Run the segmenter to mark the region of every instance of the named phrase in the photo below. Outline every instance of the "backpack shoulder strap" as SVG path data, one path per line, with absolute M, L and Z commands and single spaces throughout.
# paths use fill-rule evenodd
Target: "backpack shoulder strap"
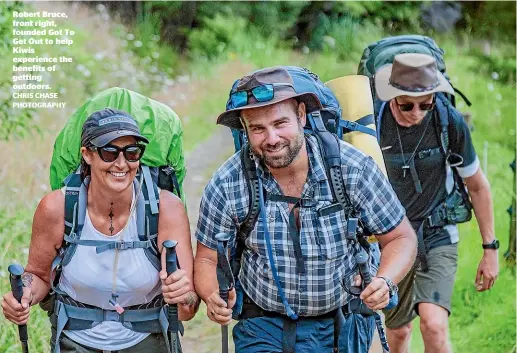
M 87 186 L 89 183 L 89 177 L 85 178 L 84 182 L 81 181 L 80 173 L 74 173 L 68 178 L 68 182 L 65 187 L 65 232 L 62 247 L 63 262 L 62 265 L 65 266 L 69 263 L 75 252 L 77 244 L 71 243 L 66 239 L 80 240 L 81 236 L 86 214 L 87 200 Z
M 442 151 L 446 157 L 449 153 L 449 108 L 450 102 L 445 98 L 437 93 L 436 102 L 436 111 L 438 115 L 438 119 L 440 132 L 439 135 Z
M 256 165 L 250 154 L 251 154 L 249 143 L 242 146 L 240 153 L 240 157 L 244 175 L 245 177 L 248 188 L 249 200 L 249 210 L 244 220 L 237 231 L 237 236 L 234 256 L 232 256 L 231 261 L 232 272 L 236 277 L 240 270 L 240 263 L 243 251 L 245 247 L 245 242 L 254 228 L 258 218 L 260 209 L 259 200 L 259 183 L 256 172 Z
M 323 123 L 318 113 L 313 113 L 313 117 L 315 129 L 315 135 L 318 142 L 325 166 L 326 172 L 333 197 L 333 199 L 341 205 L 347 220 L 347 228 L 345 236 L 347 240 L 359 242 L 364 249 L 368 251 L 370 247 L 366 238 L 363 233 L 363 228 L 360 222 L 355 209 L 351 201 L 347 192 L 342 173 L 342 167 L 340 145 L 338 137 L 322 128 Z
M 334 200 L 342 205 L 344 212 L 349 219 L 353 212 L 353 208 L 347 193 L 343 178 L 341 166 L 341 154 L 339 141 L 336 135 L 330 133 L 322 125 L 323 123 L 318 112 L 313 112 L 312 116 L 315 126 L 315 135 L 319 145 L 325 168 L 332 194 Z
M 138 198 L 136 202 L 137 222 L 138 237 L 140 241 L 149 241 L 151 246 L 144 248 L 144 253 L 153 266 L 159 271 L 161 270 L 161 264 L 157 241 L 158 237 L 159 207 L 159 191 L 156 183 L 151 176 L 150 168 L 142 164 L 141 171 L 141 185 L 135 178 L 135 187 Z M 139 189 L 140 184 L 141 186 L 141 192 Z
M 377 137 L 377 141 L 380 145 L 381 136 L 381 132 L 382 120 L 384 112 L 384 111 L 386 108 L 387 102 L 382 102 L 379 109 L 378 113 L 377 113 L 375 121 L 377 134 L 376 137 Z
M 65 209 L 64 230 L 63 242 L 57 256 L 54 259 L 51 265 L 50 278 L 51 287 L 53 292 L 61 292 L 57 287 L 61 273 L 61 268 L 69 263 L 75 252 L 77 245 L 68 240 L 80 240 L 86 212 L 87 198 L 87 191 L 86 187 L 90 181 L 88 176 L 83 183 L 81 179 L 79 171 L 69 175 L 65 180 L 65 201 L 64 205 Z

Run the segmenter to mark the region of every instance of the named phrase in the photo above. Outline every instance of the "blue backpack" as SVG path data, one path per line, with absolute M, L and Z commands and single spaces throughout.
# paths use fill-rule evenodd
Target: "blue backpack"
M 322 82 L 317 75 L 306 68 L 290 66 L 283 67 L 288 71 L 292 78 L 296 92 L 310 92 L 315 94 L 319 99 L 323 107 L 319 112 L 321 119 L 326 130 L 342 139 L 343 135 L 351 131 L 360 131 L 371 135 L 376 136 L 375 130 L 365 127 L 373 122 L 373 116 L 369 115 L 355 122 L 342 119 L 342 111 L 338 101 L 331 89 Z M 239 151 L 247 140 L 242 130 L 231 129 L 234 140 L 235 151 Z M 308 133 L 316 131 L 315 123 L 313 120 L 313 114 L 309 112 L 305 130 Z M 226 110 L 234 108 L 229 97 L 226 106 Z M 231 93 L 235 90 L 238 84 L 238 80 L 233 83 Z

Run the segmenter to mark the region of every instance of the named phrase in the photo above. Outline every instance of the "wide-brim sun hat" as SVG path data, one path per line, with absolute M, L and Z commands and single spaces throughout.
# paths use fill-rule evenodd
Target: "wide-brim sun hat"
M 455 95 L 454 89 L 442 73 L 437 69 L 436 60 L 431 56 L 426 54 L 410 53 L 406 53 L 396 55 L 392 64 L 383 65 L 374 75 L 376 95 L 383 101 L 388 101 L 399 96 L 410 96 L 414 97 L 423 96 L 438 92 L 443 92 Z
M 262 85 L 274 84 L 272 99 L 261 102 L 257 101 L 253 95 L 250 95 L 245 105 L 229 109 L 217 117 L 217 124 L 224 125 L 236 129 L 243 129 L 240 117 L 242 111 L 244 110 L 268 106 L 293 98 L 305 104 L 307 113 L 322 109 L 321 102 L 315 94 L 307 92 L 301 93 L 296 92 L 292 78 L 286 69 L 281 67 L 273 67 L 259 70 L 245 76 L 240 79 L 235 89 L 230 94 L 241 91 L 249 91 Z

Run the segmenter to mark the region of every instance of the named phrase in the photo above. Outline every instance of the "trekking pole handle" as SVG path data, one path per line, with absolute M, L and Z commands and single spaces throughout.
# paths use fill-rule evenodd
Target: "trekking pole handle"
M 372 279 L 369 267 L 369 261 L 368 263 L 369 258 L 367 252 L 361 249 L 361 252 L 355 256 L 355 260 L 359 267 L 359 271 L 363 279 L 366 287 L 371 283 Z M 384 329 L 382 325 L 382 320 L 380 316 L 377 312 L 374 312 L 375 321 L 381 343 L 383 349 L 383 353 L 388 353 L 390 352 L 385 333 Z
M 220 233 L 215 236 L 215 237 L 218 242 L 221 246 L 219 247 L 218 245 L 218 252 L 222 252 L 224 253 L 218 255 L 226 257 L 227 255 L 227 248 L 228 242 L 230 238 L 230 235 L 225 233 Z M 221 298 L 222 299 L 227 303 L 228 303 L 229 295 L 229 288 L 226 286 L 221 286 L 221 283 L 219 283 L 219 294 Z
M 177 241 L 171 240 L 167 240 L 163 242 L 163 246 L 166 250 L 166 268 L 167 274 L 168 276 L 174 272 L 178 269 L 178 264 L 176 251 Z
M 162 244 L 165 249 L 166 253 L 166 267 L 167 277 L 174 273 L 178 268 L 178 264 L 176 251 L 177 241 L 171 240 L 165 240 Z M 168 308 L 169 330 L 175 333 L 179 330 L 178 320 L 178 313 L 177 304 L 169 304 Z
M 232 286 L 225 275 L 233 275 L 231 274 L 224 274 L 223 264 L 219 262 L 228 262 L 227 257 L 228 250 L 227 248 L 230 235 L 226 233 L 218 233 L 215 237 L 218 242 L 217 250 L 217 254 L 218 262 L 216 272 L 218 278 L 219 290 L 219 295 L 222 300 L 227 304 L 229 299 L 229 292 Z M 228 353 L 229 349 L 228 342 L 228 326 L 221 326 L 222 353 Z M 228 265 L 226 264 L 228 272 L 230 269 Z
M 365 286 L 367 286 L 371 283 L 372 279 L 369 267 L 369 263 L 368 262 L 369 258 L 367 254 L 364 250 L 361 250 L 359 254 L 355 255 L 355 260 L 359 267 L 359 271 L 361 275 L 365 284 Z
M 23 295 L 23 284 L 21 276 L 24 272 L 24 268 L 18 264 L 11 264 L 8 268 L 10 275 L 10 282 L 11 288 L 13 295 L 18 302 L 21 303 L 21 299 Z M 22 344 L 22 348 L 24 353 L 28 353 L 28 348 L 27 344 L 28 340 L 27 325 L 25 324 L 23 325 L 18 325 L 19 337 Z

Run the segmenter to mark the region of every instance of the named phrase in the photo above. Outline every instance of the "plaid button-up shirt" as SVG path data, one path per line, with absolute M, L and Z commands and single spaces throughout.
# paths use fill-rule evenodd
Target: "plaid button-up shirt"
M 352 285 L 353 277 L 358 271 L 353 257 L 359 249 L 359 244 L 345 240 L 347 224 L 344 212 L 340 210 L 318 217 L 318 210 L 333 203 L 331 190 L 317 142 L 313 136 L 307 136 L 306 140 L 309 160 L 309 173 L 302 192 L 302 198 L 311 202 L 302 202 L 299 211 L 299 238 L 305 270 L 302 274 L 297 271 L 297 262 L 293 242 L 289 236 L 289 208 L 286 202 L 266 200 L 266 221 L 271 243 L 274 262 L 289 305 L 299 316 L 313 316 L 323 314 L 346 304 L 352 297 L 343 287 Z M 347 193 L 364 227 L 373 234 L 384 234 L 394 229 L 403 219 L 405 212 L 388 181 L 372 159 L 345 142 L 341 142 L 342 173 Z M 217 249 L 216 233 L 227 233 L 231 235 L 229 246 L 235 246 L 237 229 L 245 219 L 249 209 L 249 196 L 240 156 L 237 152 L 217 170 L 206 187 L 201 202 L 196 237 L 203 244 L 212 249 Z M 263 228 L 263 220 L 261 216 L 247 240 L 243 254 L 239 279 L 244 290 L 255 303 L 265 310 L 286 314 L 270 267 Z M 280 187 L 269 171 L 257 163 L 257 171 L 267 195 L 282 194 Z

